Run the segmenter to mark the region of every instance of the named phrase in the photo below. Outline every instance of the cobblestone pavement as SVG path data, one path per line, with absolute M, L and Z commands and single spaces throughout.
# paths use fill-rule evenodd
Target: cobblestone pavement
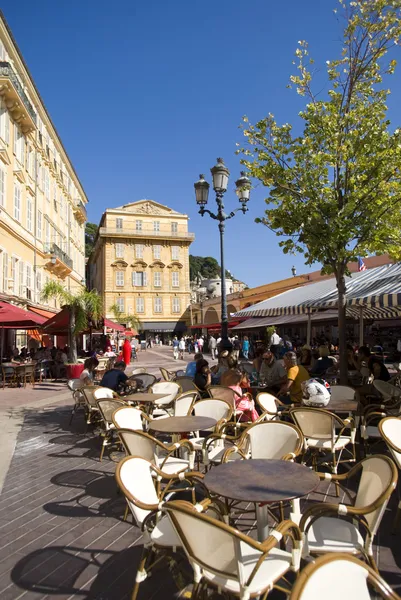
M 72 403 L 63 386 L 50 398 L 37 398 L 18 409 L 22 422 L 11 463 L 0 499 L 0 600 L 70 600 L 74 599 L 103 600 L 129 600 L 141 549 L 141 532 L 130 522 L 122 521 L 126 501 L 117 493 L 114 477 L 115 463 L 107 456 L 99 463 L 100 442 L 91 431 L 85 434 L 82 416 L 78 414 L 70 427 L 69 422 Z M 401 593 L 401 551 L 398 536 L 390 535 L 391 525 L 397 502 L 395 494 L 383 519 L 375 550 L 376 556 L 382 576 Z M 178 597 L 172 577 L 166 568 L 162 568 L 141 585 L 139 600 L 166 600 Z M 168 348 L 149 351 L 139 359 L 139 364 L 147 364 L 149 371 L 157 372 L 159 366 L 180 368 L 180 364 L 172 360 L 171 352 Z M 276 593 L 268 597 L 274 599 L 284 598 Z

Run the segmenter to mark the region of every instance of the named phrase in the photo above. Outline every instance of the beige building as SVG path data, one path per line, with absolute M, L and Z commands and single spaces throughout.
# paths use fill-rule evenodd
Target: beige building
M 49 315 L 58 306 L 53 300 L 49 308 L 41 300 L 41 291 L 46 281 L 53 280 L 60 282 L 72 291 L 81 288 L 85 275 L 85 254 L 84 231 L 87 199 L 81 184 L 47 111 L 24 60 L 1 13 L 0 14 L 0 298 L 27 307 L 33 307 L 43 314 L 50 308 Z
M 159 335 L 163 338 L 169 338 L 173 332 L 179 333 L 185 330 L 186 325 L 190 322 L 188 309 L 190 301 L 189 264 L 189 247 L 194 238 L 194 234 L 188 232 L 188 216 L 152 200 L 141 200 L 113 209 L 107 209 L 101 219 L 97 240 L 88 262 L 89 284 L 91 289 L 95 288 L 102 294 L 107 318 L 114 318 L 110 308 L 115 303 L 124 314 L 136 314 L 141 321 L 144 335 Z

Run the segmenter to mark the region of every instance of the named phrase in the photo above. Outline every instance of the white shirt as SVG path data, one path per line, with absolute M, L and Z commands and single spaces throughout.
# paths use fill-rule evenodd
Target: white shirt
M 185 340 L 181 339 L 179 342 L 179 349 L 181 350 L 185 350 Z
M 273 345 L 279 345 L 281 340 L 280 336 L 275 332 L 271 337 L 270 340 L 270 344 Z

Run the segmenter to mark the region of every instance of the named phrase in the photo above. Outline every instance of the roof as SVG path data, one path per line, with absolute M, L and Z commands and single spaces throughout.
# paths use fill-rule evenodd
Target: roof
M 180 213 L 171 208 L 156 201 L 149 199 L 142 199 L 136 201 L 125 204 L 124 205 L 109 209 L 105 212 L 112 210 L 126 210 L 131 208 L 135 213 L 135 207 L 142 204 L 146 203 L 150 205 L 153 205 L 158 208 L 161 208 L 172 214 L 186 216 L 182 213 Z

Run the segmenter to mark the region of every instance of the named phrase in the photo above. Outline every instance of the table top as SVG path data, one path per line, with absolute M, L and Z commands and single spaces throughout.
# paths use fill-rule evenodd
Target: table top
M 137 393 L 131 394 L 123 397 L 126 400 L 139 402 L 143 402 L 145 403 L 147 402 L 152 403 L 165 397 L 170 394 L 160 394 L 144 392 L 139 392 Z
M 205 430 L 209 429 L 215 426 L 217 422 L 217 420 L 213 418 L 198 416 L 180 416 L 178 417 L 169 417 L 161 419 L 152 420 L 149 425 L 149 429 L 155 431 L 167 433 L 186 433 L 194 431 Z
M 319 477 L 315 472 L 304 466 L 290 461 L 267 459 L 251 459 L 247 460 L 239 460 L 219 465 L 207 472 L 204 478 L 204 483 L 211 492 L 230 499 L 240 501 L 273 503 L 302 497 L 316 489 L 319 484 Z
M 331 398 L 330 401 L 324 408 L 332 412 L 356 412 L 358 408 L 358 401 L 354 399 L 355 400 L 349 400 L 338 398 Z

